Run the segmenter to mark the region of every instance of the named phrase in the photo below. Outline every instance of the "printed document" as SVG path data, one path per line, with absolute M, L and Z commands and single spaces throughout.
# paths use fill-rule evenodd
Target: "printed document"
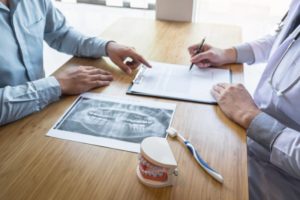
M 191 71 L 189 71 L 189 66 L 154 62 L 150 62 L 153 68 L 149 69 L 142 67 L 137 74 L 133 82 L 133 84 L 129 89 L 127 93 L 132 94 L 151 96 L 175 99 L 198 102 L 211 103 L 216 103 L 216 101 L 211 94 L 211 90 L 213 86 L 218 83 L 231 83 L 231 73 L 229 69 L 207 68 L 201 69 L 196 66 L 193 67 Z

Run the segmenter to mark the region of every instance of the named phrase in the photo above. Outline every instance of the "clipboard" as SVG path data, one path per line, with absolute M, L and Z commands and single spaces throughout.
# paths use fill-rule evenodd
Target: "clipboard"
M 155 97 L 167 99 L 183 101 L 196 103 L 200 103 L 213 105 L 217 105 L 216 99 L 215 101 L 214 98 L 198 98 L 187 95 L 176 95 L 176 93 L 171 94 L 171 93 L 166 92 L 166 93 L 148 90 L 143 91 L 141 90 L 135 90 L 136 86 L 140 84 L 144 84 L 143 81 L 147 81 L 147 76 L 150 75 L 146 73 L 154 69 L 146 69 L 143 65 L 139 70 L 129 87 L 126 93 L 126 94 L 131 95 L 136 95 L 148 97 Z M 188 70 L 188 66 L 163 63 L 151 62 L 152 67 L 168 68 L 165 70 L 167 70 L 171 67 L 172 67 L 176 70 L 180 69 L 182 73 L 183 70 L 187 77 L 188 76 L 189 76 L 184 70 Z M 210 69 L 205 69 L 208 70 L 212 71 L 216 70 L 219 73 L 220 70 L 224 70 L 228 75 L 228 77 L 227 81 L 221 80 L 218 82 L 225 82 L 232 83 L 232 72 L 230 69 L 226 69 L 208 68 Z M 200 69 L 196 68 L 192 70 L 198 70 Z M 154 76 L 153 75 L 152 79 L 156 77 Z M 202 81 L 196 81 L 200 83 Z M 190 73 L 189 71 L 186 72 Z M 211 95 L 210 92 L 209 95 Z M 214 84 L 216 83 L 211 83 Z

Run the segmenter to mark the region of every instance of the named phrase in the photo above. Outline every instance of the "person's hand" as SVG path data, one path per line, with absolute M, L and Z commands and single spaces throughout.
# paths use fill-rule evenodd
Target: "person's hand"
M 132 48 L 122 45 L 118 44 L 114 42 L 110 42 L 107 46 L 107 53 L 109 57 L 112 61 L 114 63 L 124 71 L 125 73 L 129 74 L 138 67 L 141 63 L 150 68 L 151 68 L 151 65 L 140 55 Z M 130 59 L 129 61 L 127 60 Z
M 219 67 L 225 64 L 233 63 L 236 62 L 236 50 L 233 48 L 226 49 L 222 49 L 210 46 L 211 45 L 205 44 L 203 45 L 201 53 L 197 54 L 196 53 L 198 49 L 199 45 L 200 44 L 196 44 L 189 47 L 188 50 L 191 57 L 191 62 L 202 68 L 213 66 Z
M 81 94 L 82 93 L 88 91 L 92 89 L 109 85 L 110 83 L 113 79 L 112 75 L 108 72 L 101 69 L 90 66 L 81 66 L 77 67 L 74 67 L 68 68 L 54 75 L 54 76 L 58 81 L 60 83 L 62 94 L 69 95 Z
M 256 105 L 253 100 L 251 96 L 242 84 L 237 84 L 219 83 L 212 88 L 212 94 L 217 101 L 221 109 L 225 114 L 227 116 L 234 121 L 243 127 L 247 129 L 254 118 L 257 115 L 261 112 Z

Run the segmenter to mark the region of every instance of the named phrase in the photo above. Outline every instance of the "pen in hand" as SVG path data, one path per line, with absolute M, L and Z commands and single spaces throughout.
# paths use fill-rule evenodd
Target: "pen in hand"
M 202 48 L 206 39 L 205 37 L 204 37 L 201 42 L 197 50 L 193 56 L 197 55 L 198 54 L 202 51 Z M 194 64 L 194 63 L 191 63 L 189 70 L 190 72 L 192 68 Z

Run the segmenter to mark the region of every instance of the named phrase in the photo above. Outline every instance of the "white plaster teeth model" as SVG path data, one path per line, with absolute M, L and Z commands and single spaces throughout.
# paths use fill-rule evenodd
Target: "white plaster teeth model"
M 144 139 L 141 145 L 141 152 L 139 155 L 139 164 L 137 168 L 137 175 L 140 181 L 146 185 L 152 187 L 161 187 L 170 186 L 174 184 L 175 178 L 178 175 L 177 170 L 177 163 L 175 159 L 168 143 L 165 138 L 155 137 L 149 137 Z

